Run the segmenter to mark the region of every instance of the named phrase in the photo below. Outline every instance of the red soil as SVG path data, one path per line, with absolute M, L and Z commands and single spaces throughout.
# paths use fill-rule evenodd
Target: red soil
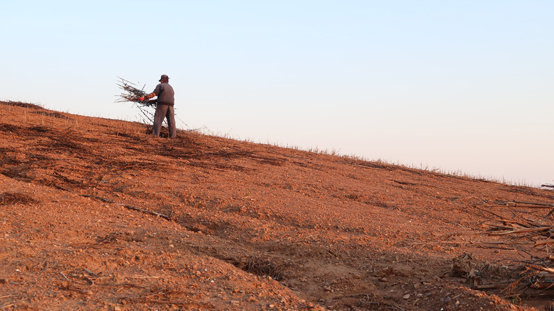
M 519 295 L 501 288 L 515 281 L 525 260 L 547 256 L 548 246 L 494 244 L 510 237 L 486 235 L 487 222 L 495 218 L 543 220 L 550 226 L 553 222 L 546 209 L 505 206 L 507 201 L 554 203 L 552 191 L 509 185 L 384 164 L 179 131 L 177 139 L 155 138 L 147 134 L 143 124 L 60 113 L 21 103 L 0 103 L 0 310 L 429 310 L 531 310 L 533 306 L 542 309 L 549 301 L 526 292 Z M 471 252 L 482 285 L 491 284 L 499 288 L 478 290 L 477 282 L 453 271 L 453 259 Z M 527 241 L 539 238 L 531 235 Z

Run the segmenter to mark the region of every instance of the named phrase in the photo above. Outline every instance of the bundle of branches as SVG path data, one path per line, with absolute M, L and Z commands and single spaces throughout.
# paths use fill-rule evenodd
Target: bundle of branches
M 135 84 L 129 81 L 119 77 L 120 81 L 118 83 L 119 88 L 123 90 L 123 93 L 119 94 L 116 102 L 131 102 L 139 109 L 140 113 L 143 123 L 148 124 L 152 124 L 154 119 L 154 115 L 156 107 L 156 100 L 139 100 L 140 97 L 143 97 L 149 94 L 144 91 L 144 85 L 142 89 L 138 89 Z

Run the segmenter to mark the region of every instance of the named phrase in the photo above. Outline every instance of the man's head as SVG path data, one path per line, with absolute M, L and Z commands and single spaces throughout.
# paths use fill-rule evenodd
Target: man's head
M 169 77 L 165 74 L 163 74 L 160 79 L 159 82 L 167 82 L 169 81 Z

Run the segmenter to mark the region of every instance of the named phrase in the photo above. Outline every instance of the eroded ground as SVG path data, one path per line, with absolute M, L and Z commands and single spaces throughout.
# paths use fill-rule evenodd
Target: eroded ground
M 548 290 L 516 292 L 511 287 L 528 260 L 549 256 L 549 244 L 533 246 L 543 236 L 529 235 L 517 240 L 485 234 L 493 220 L 524 219 L 551 226 L 553 221 L 548 208 L 522 207 L 510 202 L 554 203 L 553 191 L 513 186 L 373 162 L 245 142 L 180 131 L 177 139 L 152 138 L 142 124 L 60 113 L 21 103 L 0 103 L 0 309 L 41 310 L 437 310 L 492 310 L 545 309 L 552 299 Z M 453 259 L 470 252 L 480 280 L 453 271 Z

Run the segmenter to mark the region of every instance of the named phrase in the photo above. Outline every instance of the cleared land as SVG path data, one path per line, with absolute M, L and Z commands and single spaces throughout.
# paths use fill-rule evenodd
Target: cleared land
M 0 103 L 0 309 L 40 310 L 374 310 L 528 310 L 547 306 L 552 297 L 547 289 L 532 289 L 527 279 L 512 287 L 525 267 L 550 254 L 548 241 L 550 229 L 542 228 L 554 224 L 549 205 L 554 203 L 552 191 L 496 183 L 385 164 L 234 140 L 180 131 L 176 140 L 150 137 L 142 124 L 61 113 L 22 103 Z M 510 232 L 535 226 L 540 234 Z M 473 255 L 459 262 L 455 268 L 452 261 L 469 253 Z M 542 203 L 543 209 L 524 204 L 514 202 Z M 461 262 L 474 268 L 473 273 L 459 266 Z

